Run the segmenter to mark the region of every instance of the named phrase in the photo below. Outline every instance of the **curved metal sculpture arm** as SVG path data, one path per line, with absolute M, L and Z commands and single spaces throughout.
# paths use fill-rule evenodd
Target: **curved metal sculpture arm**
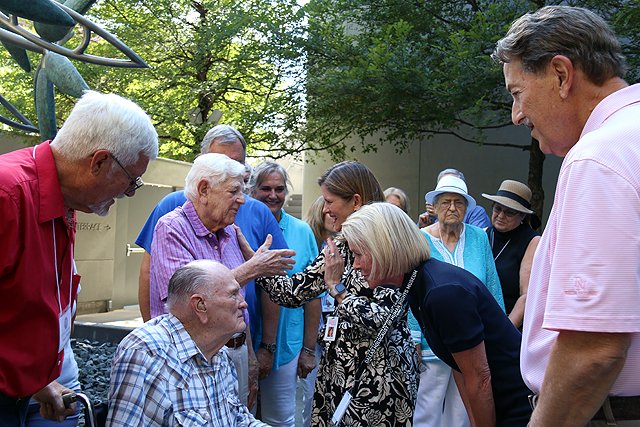
M 45 40 L 25 29 L 18 24 L 14 24 L 12 18 L 0 12 L 0 26 L 6 30 L 0 29 L 0 39 L 22 47 L 26 49 L 42 53 L 45 49 L 79 61 L 101 65 L 126 68 L 149 68 L 144 60 L 114 36 L 99 26 L 63 4 L 57 5 L 74 18 L 81 26 L 84 32 L 81 44 L 73 50 Z M 129 60 L 108 58 L 86 54 L 85 51 L 90 41 L 92 31 L 108 42 L 129 58 Z
M 38 129 L 24 116 L 8 101 L 0 95 L 0 103 L 12 114 L 21 122 L 17 122 L 0 115 L 0 122 L 13 127 L 29 132 L 37 133 Z

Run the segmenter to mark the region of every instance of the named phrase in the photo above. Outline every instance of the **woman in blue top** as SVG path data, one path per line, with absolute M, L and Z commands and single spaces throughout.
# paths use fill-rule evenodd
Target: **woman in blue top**
M 438 183 L 435 190 L 426 194 L 425 201 L 434 206 L 438 221 L 422 230 L 427 237 L 432 257 L 441 261 L 458 266 L 474 274 L 489 290 L 504 312 L 504 305 L 501 287 L 486 233 L 480 228 L 463 222 L 466 212 L 474 208 L 476 204 L 475 200 L 468 194 L 465 182 L 459 177 L 452 175 L 444 175 Z M 451 368 L 436 357 L 426 348 L 425 370 L 422 375 L 414 419 L 416 425 L 440 426 L 444 427 L 455 426 L 465 427 L 470 425 L 465 409 L 453 378 Z
M 454 376 L 473 426 L 479 427 L 526 427 L 531 413 L 527 397 L 530 392 L 523 382 L 519 367 L 520 344 L 521 336 L 487 287 L 472 274 L 462 269 L 430 257 L 423 235 L 408 216 L 398 208 L 388 203 L 376 203 L 363 207 L 348 218 L 342 225 L 342 234 L 354 254 L 353 267 L 359 271 L 371 287 L 397 287 L 405 294 L 433 352 L 454 371 Z M 461 424 L 449 424 L 456 427 Z
M 294 308 L 280 307 L 277 331 L 262 331 L 262 336 L 254 340 L 262 346 L 255 351 L 260 365 L 261 415 L 262 421 L 273 426 L 291 427 L 295 425 L 297 377 L 305 378 L 316 366 L 316 344 L 320 313 L 320 301 L 314 298 L 302 307 Z M 281 166 L 272 162 L 263 162 L 254 168 L 249 184 L 249 191 L 251 196 L 267 205 L 277 220 L 289 248 L 296 251 L 295 264 L 289 275 L 300 272 L 317 257 L 318 252 L 314 234 L 308 224 L 286 213 L 283 208 L 288 191 L 289 179 L 286 170 Z M 261 304 L 275 304 L 265 295 L 261 297 Z

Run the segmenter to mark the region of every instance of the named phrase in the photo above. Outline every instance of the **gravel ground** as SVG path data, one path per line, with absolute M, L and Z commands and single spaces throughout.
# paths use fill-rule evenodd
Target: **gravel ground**
M 72 339 L 72 347 L 79 369 L 79 378 L 81 385 L 82 392 L 88 396 L 94 406 L 107 402 L 109 383 L 111 364 L 112 358 L 117 346 L 110 343 L 105 343 L 86 340 L 80 340 Z M 80 425 L 84 425 L 83 420 L 81 420 Z

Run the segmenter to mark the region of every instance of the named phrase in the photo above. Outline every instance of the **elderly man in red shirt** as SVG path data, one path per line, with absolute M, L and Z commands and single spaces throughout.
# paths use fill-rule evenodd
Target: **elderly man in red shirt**
M 53 140 L 0 156 L 0 288 L 0 426 L 22 426 L 30 395 L 41 401 L 41 414 L 48 419 L 61 420 L 74 411 L 64 407 L 61 396 L 70 391 L 55 381 L 59 375 L 64 355 L 63 349 L 70 337 L 71 321 L 71 307 L 75 298 L 80 277 L 75 272 L 73 260 L 75 237 L 75 210 L 105 216 L 116 198 L 133 195 L 143 183 L 140 177 L 145 171 L 149 161 L 158 155 L 157 134 L 148 116 L 134 103 L 116 95 L 87 92 L 76 104 L 63 126 Z

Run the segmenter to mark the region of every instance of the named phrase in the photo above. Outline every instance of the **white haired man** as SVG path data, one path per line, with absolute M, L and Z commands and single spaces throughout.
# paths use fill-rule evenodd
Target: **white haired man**
M 243 296 L 246 291 L 244 287 L 249 281 L 261 276 L 284 275 L 296 261 L 290 258 L 295 252 L 287 249 L 269 250 L 271 238 L 246 262 L 238 240 L 238 231 L 233 225 L 237 212 L 245 202 L 244 187 L 244 166 L 223 154 L 208 153 L 197 157 L 185 180 L 185 193 L 187 202 L 161 218 L 155 228 L 151 249 L 150 272 L 150 304 L 152 317 L 165 313 L 164 301 L 167 296 L 167 288 L 170 277 L 180 267 L 195 259 L 210 259 L 217 260 L 233 270 L 237 280 L 243 287 Z M 244 339 L 250 343 L 251 332 L 248 327 L 241 335 L 232 339 L 228 345 L 239 375 L 240 393 L 243 404 L 248 402 L 249 380 L 248 367 L 248 349 Z
M 259 295 L 256 291 L 255 281 L 251 280 L 245 286 L 250 323 L 246 342 L 236 339 L 230 340 L 229 346 L 239 352 L 248 353 L 249 366 L 242 370 L 238 369 L 241 387 L 240 396 L 252 409 L 256 400 L 258 388 L 258 365 L 252 343 L 257 349 L 257 355 L 263 366 L 271 366 L 274 354 L 264 349 L 275 346 L 279 314 L 279 307 L 263 295 Z M 269 210 L 263 203 L 245 195 L 245 203 L 239 206 L 234 223 L 239 226 L 252 249 L 257 251 L 269 234 L 272 237 L 271 249 L 287 249 L 287 244 L 277 222 Z M 176 208 L 183 205 L 187 200 L 184 191 L 176 191 L 165 196 L 156 206 L 149 216 L 135 243 L 145 249 L 140 269 L 139 286 L 139 303 L 142 316 L 145 321 L 150 320 L 150 268 L 151 250 L 154 229 L 159 219 Z M 209 130 L 201 142 L 201 154 L 214 153 L 223 154 L 240 163 L 245 165 L 246 151 L 246 142 L 242 134 L 234 127 L 220 123 Z
M 116 95 L 87 92 L 76 104 L 62 127 L 53 140 L 0 156 L 0 255 L 0 389 L 0 426 L 22 426 L 30 395 L 41 402 L 41 412 L 44 417 L 58 421 L 75 412 L 64 407 L 61 395 L 70 391 L 55 381 L 59 376 L 64 354 L 63 350 L 70 337 L 72 307 L 80 278 L 73 267 L 73 251 L 75 239 L 75 210 L 105 216 L 117 197 L 132 196 L 143 183 L 140 177 L 145 171 L 149 161 L 157 156 L 158 149 L 157 134 L 148 116 L 134 103 Z

